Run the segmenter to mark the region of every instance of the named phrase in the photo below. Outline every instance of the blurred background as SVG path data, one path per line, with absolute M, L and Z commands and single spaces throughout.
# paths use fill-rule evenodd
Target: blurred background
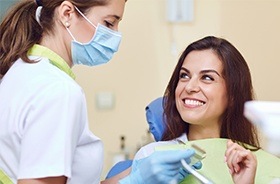
M 132 158 L 139 147 L 151 141 L 153 137 L 147 132 L 148 126 L 145 117 L 145 107 L 153 100 L 163 94 L 180 54 L 188 44 L 201 38 L 210 35 L 224 38 L 230 41 L 242 54 L 250 67 L 257 100 L 274 101 L 279 101 L 280 89 L 279 85 L 280 51 L 280 22 L 280 0 L 171 0 L 132 0 L 127 0 L 125 13 L 120 26 L 123 38 L 119 51 L 109 64 L 92 68 L 84 66 L 74 66 L 73 70 L 77 76 L 76 80 L 83 88 L 86 94 L 90 126 L 91 130 L 103 140 L 105 151 L 104 177 L 108 171 L 116 161 L 123 159 L 122 155 L 124 150 L 127 158 Z M 0 0 L 0 19 L 11 4 L 17 1 L 7 0 Z

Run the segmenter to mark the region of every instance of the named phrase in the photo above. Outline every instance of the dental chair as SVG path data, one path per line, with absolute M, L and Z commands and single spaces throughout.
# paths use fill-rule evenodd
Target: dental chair
M 133 160 L 123 160 L 125 161 L 121 161 L 117 163 L 111 168 L 106 177 L 106 179 L 110 178 L 116 175 L 129 168 L 132 164 Z
M 163 112 L 163 105 L 164 101 L 163 100 L 164 98 L 162 97 L 158 97 L 160 98 L 157 98 L 148 104 L 145 109 L 146 115 L 146 119 L 149 126 L 149 130 L 153 136 L 155 140 L 156 141 L 160 141 L 162 137 L 162 135 L 165 129 L 164 119 Z M 133 160 L 125 160 L 117 163 L 111 168 L 106 177 L 106 179 L 110 178 L 116 175 L 129 168 L 132 164 Z
M 162 140 L 162 136 L 165 129 L 165 121 L 163 105 L 164 103 L 164 97 L 159 97 L 151 102 L 145 109 L 146 113 L 146 119 L 148 123 L 149 127 L 149 131 L 151 132 L 154 137 L 155 141 L 160 141 Z

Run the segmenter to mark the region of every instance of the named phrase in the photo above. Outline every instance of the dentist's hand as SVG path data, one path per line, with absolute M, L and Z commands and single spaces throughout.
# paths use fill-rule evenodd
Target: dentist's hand
M 233 143 L 230 139 L 227 144 L 227 149 L 225 155 L 225 160 L 229 169 L 231 175 L 235 184 L 253 184 L 255 179 L 256 172 L 257 166 L 257 160 L 255 155 L 249 150 L 247 150 L 241 146 L 236 143 Z
M 178 181 L 180 182 L 181 181 L 186 177 L 191 174 L 183 168 L 180 168 Z M 202 164 L 200 161 L 191 166 L 193 169 L 201 169 L 202 168 Z
M 182 166 L 180 160 L 185 159 L 187 163 L 190 163 L 190 159 L 194 154 L 194 150 L 190 149 L 186 150 L 181 150 L 161 151 L 157 151 L 152 154 L 148 157 L 139 160 L 135 160 L 132 165 L 132 170 L 130 175 L 118 182 L 121 184 L 142 184 L 146 183 L 150 184 L 161 183 L 161 184 L 165 183 L 167 184 L 174 180 L 177 181 L 181 180 L 189 173 L 185 172 L 182 172 Z M 198 163 L 199 167 L 201 167 L 201 163 Z

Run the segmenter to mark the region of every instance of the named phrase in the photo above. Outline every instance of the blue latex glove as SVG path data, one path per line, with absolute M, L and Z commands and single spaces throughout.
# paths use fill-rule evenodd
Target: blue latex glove
M 163 184 L 164 183 L 169 183 L 172 181 L 181 181 L 185 177 L 183 171 L 181 174 L 179 169 L 182 169 L 182 165 L 180 161 L 181 159 L 185 159 L 187 163 L 190 163 L 190 159 L 194 154 L 194 150 L 190 149 L 185 150 L 181 150 L 157 151 L 152 154 L 148 157 L 138 160 L 133 161 L 131 174 L 118 182 L 121 184 L 144 184 L 149 183 L 154 184 L 159 183 Z
M 180 168 L 179 173 L 179 177 L 178 181 L 181 181 L 189 175 L 191 174 L 183 168 Z M 197 169 L 201 169 L 202 165 L 202 164 L 200 161 L 198 162 L 193 165 L 192 164 L 192 168 Z

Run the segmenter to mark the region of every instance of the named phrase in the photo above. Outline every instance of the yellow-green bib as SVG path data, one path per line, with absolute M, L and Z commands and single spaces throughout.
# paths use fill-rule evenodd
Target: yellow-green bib
M 156 150 L 169 150 L 190 148 L 193 143 L 204 149 L 206 152 L 206 157 L 202 161 L 202 168 L 197 172 L 199 172 L 208 178 L 216 184 L 233 184 L 233 182 L 227 166 L 224 160 L 224 156 L 226 148 L 227 140 L 228 139 L 215 138 L 211 139 L 206 139 L 191 141 L 186 142 L 185 144 L 173 145 L 168 145 L 160 146 L 156 147 Z M 255 180 L 255 184 L 269 184 L 273 179 L 280 178 L 280 158 L 277 157 L 261 149 L 253 153 L 256 155 L 258 164 L 256 176 Z M 196 180 L 196 178 L 192 176 L 185 177 L 187 178 L 179 184 L 199 184 L 200 182 Z
M 66 73 L 71 77 L 74 79 L 75 79 L 75 76 L 68 64 L 66 63 L 64 59 L 63 59 L 57 54 L 51 50 L 43 46 L 36 44 L 28 51 L 28 55 L 35 56 L 40 56 L 45 57 L 49 59 L 51 63 Z

